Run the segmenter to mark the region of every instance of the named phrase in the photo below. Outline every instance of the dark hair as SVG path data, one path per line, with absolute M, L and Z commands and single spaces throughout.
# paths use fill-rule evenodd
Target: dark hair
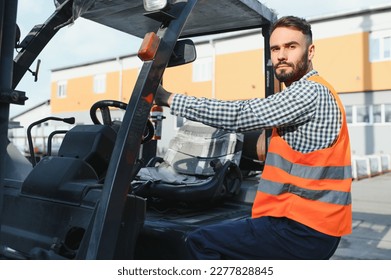
M 286 17 L 282 17 L 275 22 L 271 27 L 271 33 L 277 28 L 281 27 L 285 27 L 294 29 L 300 31 L 306 36 L 308 45 L 312 44 L 312 36 L 311 25 L 303 18 L 301 18 L 293 16 L 284 16 Z

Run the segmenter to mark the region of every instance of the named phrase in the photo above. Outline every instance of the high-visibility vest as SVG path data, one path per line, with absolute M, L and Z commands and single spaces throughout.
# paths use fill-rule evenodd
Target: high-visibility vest
M 325 80 L 318 76 L 313 76 L 308 79 L 324 85 L 328 88 L 333 95 L 342 114 L 342 125 L 337 139 L 330 147 L 307 153 L 302 153 L 292 149 L 285 140 L 279 136 L 276 128 L 274 128 L 272 134 L 264 168 L 253 205 L 252 214 L 253 218 L 265 216 L 286 217 L 301 223 L 323 233 L 334 236 L 341 236 L 352 232 L 351 185 L 352 180 L 350 144 L 344 108 L 335 90 Z

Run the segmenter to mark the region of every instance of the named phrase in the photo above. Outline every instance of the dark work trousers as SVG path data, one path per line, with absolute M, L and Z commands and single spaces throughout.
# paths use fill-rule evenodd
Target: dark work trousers
M 299 259 L 309 260 L 312 259 L 329 259 L 334 253 L 341 238 L 327 235 L 314 230 L 304 225 L 287 218 L 261 217 L 261 218 L 232 221 L 200 228 L 189 234 L 186 240 L 186 245 L 189 251 L 190 258 L 197 259 L 261 259 L 276 260 Z

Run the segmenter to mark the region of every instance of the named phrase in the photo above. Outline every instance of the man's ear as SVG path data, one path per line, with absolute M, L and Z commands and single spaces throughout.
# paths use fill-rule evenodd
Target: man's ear
M 313 58 L 315 53 L 315 46 L 316 45 L 312 44 L 308 47 L 308 60 L 311 61 L 312 61 Z

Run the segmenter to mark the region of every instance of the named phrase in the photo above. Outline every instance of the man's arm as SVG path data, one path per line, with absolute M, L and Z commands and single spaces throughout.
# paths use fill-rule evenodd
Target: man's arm
M 174 94 L 167 91 L 161 86 L 159 84 L 155 98 L 155 103 L 160 106 L 163 106 L 170 107 L 171 105 Z
M 237 132 L 276 127 L 286 126 L 290 126 L 304 123 L 313 117 L 317 105 L 318 95 L 314 89 L 314 83 L 306 81 L 300 81 L 291 86 L 289 90 L 285 90 L 277 94 L 272 95 L 267 98 L 254 98 L 246 100 L 220 100 L 209 98 L 196 97 L 173 93 L 167 91 L 161 86 L 158 87 L 155 97 L 155 102 L 157 105 L 170 107 L 170 113 L 177 116 L 181 116 L 187 119 L 203 123 L 207 125 Z

